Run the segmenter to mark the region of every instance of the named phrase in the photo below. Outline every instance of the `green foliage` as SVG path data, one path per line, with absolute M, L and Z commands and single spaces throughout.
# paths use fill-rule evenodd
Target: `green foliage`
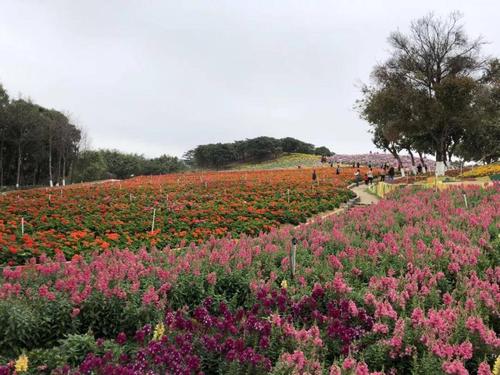
M 314 151 L 315 156 L 316 155 L 327 156 L 332 156 L 333 154 L 327 147 L 323 146 L 319 147 L 316 147 Z
M 71 311 L 71 307 L 69 301 L 62 299 L 50 302 L 43 300 L 34 300 L 30 302 L 14 299 L 0 301 L 0 320 L 6 324 L 0 325 L 0 352 L 12 355 L 19 354 L 19 350 L 24 349 L 29 349 L 37 347 L 49 347 L 66 334 L 66 333 L 75 331 L 72 319 L 70 315 Z
M 108 177 L 108 167 L 102 153 L 95 151 L 84 151 L 79 154 L 76 162 L 73 177 L 74 182 L 88 181 L 95 181 L 104 179 Z
M 481 55 L 482 39 L 470 40 L 464 30 L 458 13 L 452 13 L 448 19 L 440 19 L 431 14 L 412 22 L 409 34 L 394 31 L 389 38 L 393 55 L 383 64 L 376 66 L 373 71 L 374 85 L 364 87 L 362 100 L 358 102 L 362 118 L 369 122 L 375 146 L 390 151 L 396 158 L 400 150 L 416 151 L 420 154 L 434 153 L 437 161 L 450 162 L 453 155 L 459 155 L 468 160 L 484 160 L 489 162 L 499 158 L 498 137 L 500 130 L 500 63 L 495 59 L 484 65 Z
M 148 159 L 141 155 L 123 153 L 116 150 L 100 150 L 98 151 L 85 151 L 80 153 L 74 168 L 73 179 L 74 182 L 87 181 L 93 181 L 110 178 L 115 178 L 124 179 L 139 175 L 157 175 L 178 172 L 183 170 L 187 167 L 176 157 L 165 155 L 156 158 Z
M 68 363 L 75 366 L 81 363 L 85 358 L 88 353 L 96 352 L 97 346 L 94 336 L 91 334 L 85 334 L 81 335 L 76 334 L 72 335 L 69 335 L 64 339 L 60 341 L 60 345 L 59 349 L 65 356 Z
M 205 168 L 214 168 L 218 169 L 227 167 L 232 164 L 250 162 L 254 163 L 277 159 L 283 153 L 298 153 L 311 155 L 315 154 L 329 156 L 333 153 L 325 147 L 314 148 L 314 145 L 289 137 L 278 139 L 270 137 L 256 137 L 258 138 L 249 139 L 232 143 L 223 143 L 200 145 L 186 153 L 185 158 L 189 164 Z
M 69 118 L 61 112 L 43 107 L 23 99 L 11 100 L 0 84 L 0 187 L 7 185 L 33 185 L 46 184 L 51 180 L 62 183 L 71 172 L 71 164 L 75 160 L 81 138 L 81 132 L 75 125 L 71 124 Z

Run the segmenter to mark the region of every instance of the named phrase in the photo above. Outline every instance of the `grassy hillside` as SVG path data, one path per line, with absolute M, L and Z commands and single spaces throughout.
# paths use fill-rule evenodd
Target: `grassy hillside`
M 310 167 L 317 166 L 321 165 L 320 160 L 320 156 L 316 155 L 305 154 L 295 153 L 289 153 L 291 154 L 286 154 L 274 160 L 270 160 L 259 163 L 248 163 L 238 164 L 234 165 L 231 169 L 242 170 L 262 170 L 285 168 L 297 168 L 297 166 L 306 167 Z

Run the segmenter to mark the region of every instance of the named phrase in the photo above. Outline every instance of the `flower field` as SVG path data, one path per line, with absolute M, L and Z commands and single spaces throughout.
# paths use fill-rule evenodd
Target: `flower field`
M 494 163 L 496 164 L 491 164 L 475 167 L 463 173 L 463 177 L 478 177 L 487 176 L 500 175 L 500 164 L 498 163 Z
M 353 170 L 347 169 L 339 176 L 331 168 L 317 169 L 319 184 L 312 186 L 311 181 L 312 170 L 308 170 L 190 173 L 136 178 L 126 181 L 92 185 L 71 186 L 61 189 L 40 189 L 8 193 L 0 196 L 0 264 L 20 264 L 31 257 L 45 253 L 51 257 L 59 251 L 69 258 L 76 254 L 84 254 L 95 249 L 152 247 L 181 246 L 192 241 L 200 243 L 213 236 L 218 238 L 230 235 L 237 238 L 240 234 L 256 235 L 283 223 L 298 224 L 317 212 L 332 210 L 351 197 L 352 193 L 346 189 L 347 184 L 353 177 Z
M 391 154 L 375 152 L 376 153 L 360 154 L 337 154 L 329 158 L 329 159 L 335 163 L 350 165 L 354 162 L 358 162 L 362 165 L 366 165 L 370 164 L 375 167 L 377 167 L 387 163 L 387 165 L 397 167 L 397 161 Z M 399 155 L 404 168 L 411 168 L 412 166 L 411 160 L 410 156 L 406 155 Z M 435 168 L 435 161 L 424 156 L 424 160 L 427 165 L 429 169 L 433 171 Z M 415 159 L 416 166 L 420 163 L 420 160 L 417 155 Z
M 353 208 L 346 213 L 307 225 L 273 228 L 255 238 L 242 234 L 238 241 L 228 238 L 214 239 L 179 250 L 157 249 L 134 251 L 105 249 L 85 258 L 76 256 L 66 263 L 63 252 L 57 252 L 54 258 L 42 257 L 23 268 L 4 268 L 0 287 L 0 374 L 13 374 L 16 369 L 29 373 L 80 374 L 357 374 L 491 374 L 500 349 L 500 267 L 500 185 L 486 187 L 469 187 L 438 192 L 406 188 L 373 206 Z M 291 278 L 289 254 L 293 238 L 298 239 L 295 277 Z M 468 208 L 464 205 L 463 190 L 467 196 Z
M 298 153 L 291 153 L 282 156 L 274 160 L 266 161 L 259 163 L 238 164 L 234 167 L 235 169 L 252 170 L 266 170 L 270 169 L 291 168 L 296 168 L 300 165 L 302 168 L 306 168 L 321 167 L 321 156 L 317 155 L 306 154 Z

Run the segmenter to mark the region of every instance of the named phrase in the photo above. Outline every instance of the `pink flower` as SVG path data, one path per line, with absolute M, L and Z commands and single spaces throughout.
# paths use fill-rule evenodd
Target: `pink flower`
M 217 276 L 215 272 L 212 272 L 208 274 L 206 278 L 207 282 L 211 285 L 215 285 L 217 280 Z
M 144 294 L 142 298 L 142 302 L 146 305 L 153 304 L 151 303 L 157 304 L 159 300 L 159 297 L 155 290 L 154 286 L 150 286 Z
M 483 362 L 479 365 L 478 370 L 478 375 L 492 375 L 492 373 L 490 367 L 487 362 Z
M 359 363 L 358 363 L 356 367 L 356 371 L 355 374 L 358 375 L 369 375 L 369 373 L 368 366 L 363 362 Z
M 342 367 L 344 370 L 353 369 L 356 364 L 356 361 L 351 357 L 349 357 L 344 360 Z
M 336 273 L 333 281 L 332 286 L 335 291 L 339 293 L 346 293 L 351 291 L 352 290 L 347 284 L 343 278 L 341 273 L 337 272 L 339 273 Z
M 417 307 L 417 308 L 414 309 L 411 316 L 412 324 L 415 326 L 419 326 L 423 325 L 425 318 L 425 317 L 424 313 L 422 309 Z
M 445 293 L 443 296 L 443 303 L 447 306 L 451 305 L 451 304 L 453 300 L 452 296 L 448 293 Z
M 78 308 L 73 308 L 71 313 L 71 317 L 74 318 L 75 318 L 79 315 L 80 311 L 80 309 Z
M 354 301 L 350 300 L 349 300 L 348 304 L 349 314 L 350 312 L 351 316 L 356 317 L 358 314 L 358 310 L 356 305 Z
M 372 331 L 376 333 L 381 333 L 386 334 L 388 331 L 388 327 L 386 324 L 380 323 L 374 323 L 373 328 L 372 326 Z
M 330 368 L 329 375 L 341 375 L 341 369 L 336 365 L 332 365 Z
M 469 373 L 465 368 L 462 362 L 461 361 L 455 360 L 456 361 L 448 362 L 444 362 L 442 366 L 443 371 L 447 374 L 458 375 L 469 375 Z
M 466 341 L 459 345 L 455 352 L 456 352 L 456 354 L 464 359 L 471 359 L 473 355 L 473 348 L 472 344 L 468 341 Z

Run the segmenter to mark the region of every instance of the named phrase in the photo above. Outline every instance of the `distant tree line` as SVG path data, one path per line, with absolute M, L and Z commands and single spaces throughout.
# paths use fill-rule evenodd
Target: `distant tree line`
M 186 169 L 186 164 L 176 157 L 165 155 L 155 158 L 146 158 L 141 155 L 129 153 L 125 153 L 115 150 L 87 150 L 79 153 L 75 163 L 75 168 L 73 178 L 73 182 L 80 182 L 91 181 L 114 178 L 120 179 L 124 179 L 140 175 L 155 175 L 179 172 Z
M 1 84 L 0 87 L 0 187 L 7 185 L 15 186 L 63 183 L 70 177 L 78 152 L 79 143 L 81 138 L 81 131 L 71 123 L 66 115 L 54 109 L 48 109 L 24 99 L 11 100 Z
M 123 153 L 115 150 L 81 151 L 82 131 L 70 121 L 67 115 L 54 109 L 48 109 L 24 99 L 11 99 L 0 83 L 0 187 L 44 186 L 62 185 L 73 182 L 90 181 L 112 178 L 128 178 L 132 176 L 172 173 L 184 170 L 187 165 L 175 157 L 165 155 L 148 159 L 141 155 Z
M 325 147 L 316 147 L 312 144 L 304 142 L 294 138 L 288 137 L 280 139 L 265 136 L 228 143 L 222 143 L 199 145 L 194 149 L 187 152 L 184 156 L 188 164 L 202 168 L 214 168 L 218 169 L 225 168 L 236 163 L 251 162 L 259 162 L 276 158 L 285 153 L 297 153 L 314 154 L 328 156 L 332 155 L 331 151 Z
M 328 156 L 333 155 L 328 148 L 316 146 L 290 137 L 279 139 L 268 137 L 259 137 L 236 142 L 201 145 L 185 154 L 184 161 L 172 156 L 164 155 L 154 158 L 147 158 L 142 155 L 121 152 L 116 150 L 81 150 L 82 131 L 70 121 L 67 115 L 55 109 L 48 109 L 24 99 L 11 99 L 0 83 L 0 188 L 8 187 L 64 185 L 68 183 L 92 181 L 112 178 L 123 179 L 141 175 L 155 175 L 179 172 L 191 167 L 200 168 L 224 168 L 239 162 L 258 162 L 276 158 L 285 153 L 301 153 Z
M 390 35 L 389 40 L 393 55 L 385 62 L 375 67 L 372 74 L 373 84 L 363 88 L 363 99 L 358 102 L 361 117 L 370 124 L 374 143 L 378 148 L 387 150 L 399 161 L 399 152 L 406 149 L 415 164 L 414 153 L 419 155 L 421 163 L 423 154 L 434 154 L 437 162 L 449 163 L 454 156 L 469 161 L 491 162 L 500 159 L 500 60 L 481 56 L 482 39 L 470 39 L 465 32 L 458 13 L 453 13 L 446 19 L 441 19 L 431 14 L 412 23 L 409 33 L 395 32 Z

